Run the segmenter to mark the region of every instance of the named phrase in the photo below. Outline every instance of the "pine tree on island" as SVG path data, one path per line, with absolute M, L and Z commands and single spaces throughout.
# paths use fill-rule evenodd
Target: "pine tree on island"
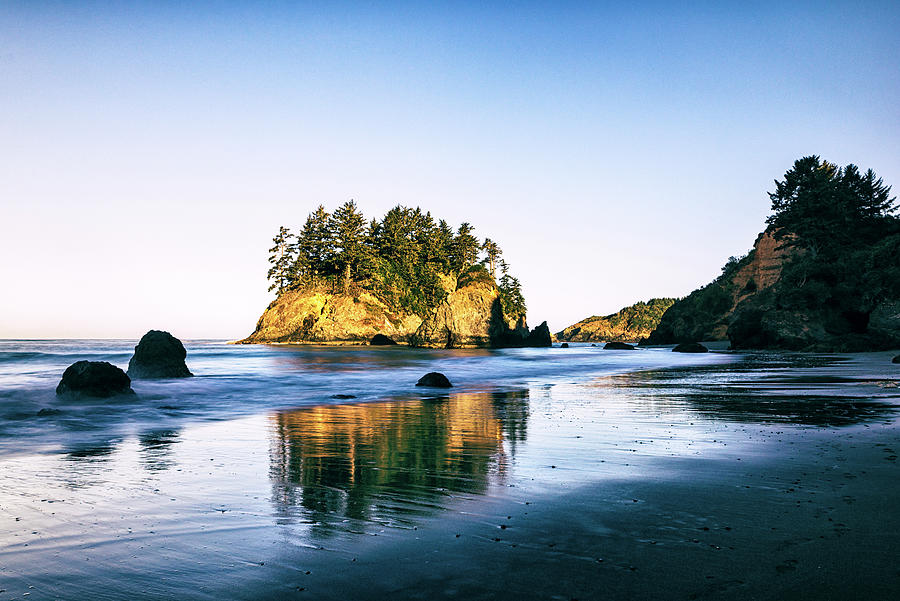
M 450 276 L 457 278 L 488 278 L 497 285 L 505 314 L 514 320 L 526 312 L 519 281 L 510 275 L 499 245 L 491 239 L 479 240 L 472 225 L 464 221 L 455 231 L 444 219 L 436 221 L 430 212 L 398 205 L 388 211 L 381 220 L 367 220 L 352 199 L 330 213 L 321 205 L 309 214 L 301 230 L 295 235 L 286 227 L 280 227 L 270 250 L 268 279 L 278 295 L 290 290 L 318 290 L 347 293 L 363 290 L 371 291 L 394 308 L 425 315 L 446 296 L 444 279 Z

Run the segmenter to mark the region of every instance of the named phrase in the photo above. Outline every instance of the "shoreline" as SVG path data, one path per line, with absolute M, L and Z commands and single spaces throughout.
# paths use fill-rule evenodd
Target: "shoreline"
M 585 351 L 573 352 L 433 353 L 433 361 L 456 365 L 462 386 L 439 394 L 388 395 L 282 409 L 260 406 L 248 415 L 205 421 L 184 419 L 148 431 L 132 425 L 100 444 L 52 453 L 0 457 L 0 576 L 3 601 L 29 592 L 32 599 L 80 599 L 102 589 L 110 598 L 157 599 L 594 599 L 806 599 L 885 598 L 900 585 L 900 518 L 895 515 L 900 437 L 898 374 L 887 352 L 846 357 L 795 353 L 729 353 L 689 356 L 649 350 L 641 354 Z M 287 394 L 335 380 L 373 386 L 430 368 L 417 353 L 368 353 L 377 363 L 359 367 L 357 353 L 333 348 L 216 354 L 197 363 L 211 370 L 222 357 L 261 357 L 267 367 L 257 379 L 265 394 L 293 368 L 299 377 L 282 383 Z M 200 376 L 189 382 L 152 384 L 147 394 L 200 387 L 217 407 L 224 391 L 247 402 L 226 377 L 220 390 L 206 388 L 214 378 Z M 411 363 L 379 380 L 366 380 L 405 356 Z M 535 375 L 535 361 L 558 368 Z

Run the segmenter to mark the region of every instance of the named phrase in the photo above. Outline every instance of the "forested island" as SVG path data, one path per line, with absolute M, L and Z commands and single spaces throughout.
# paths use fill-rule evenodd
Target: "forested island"
M 764 348 L 848 352 L 897 348 L 900 344 L 900 223 L 891 189 L 870 169 L 864 172 L 851 163 L 843 168 L 812 155 L 798 159 L 769 194 L 772 212 L 767 220 L 768 226 L 746 256 L 730 258 L 717 279 L 675 303 L 664 315 L 647 343 L 666 344 L 704 340 L 730 340 L 733 349 Z
M 322 205 L 312 212 L 296 235 L 283 225 L 273 239 L 267 276 L 277 297 L 261 317 L 255 332 L 243 342 L 366 342 L 379 334 L 393 341 L 418 346 L 497 346 L 550 345 L 549 330 L 544 323 L 539 332 L 530 333 L 525 322 L 526 306 L 519 281 L 510 272 L 499 245 L 488 237 L 480 241 L 469 222 L 455 228 L 417 207 L 395 206 L 380 219 L 367 219 L 351 199 L 330 214 Z

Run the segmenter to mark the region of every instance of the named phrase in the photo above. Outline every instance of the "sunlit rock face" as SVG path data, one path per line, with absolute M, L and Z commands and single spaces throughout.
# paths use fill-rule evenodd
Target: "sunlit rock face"
M 403 341 L 420 326 L 422 319 L 416 315 L 393 310 L 384 302 L 367 291 L 356 294 L 332 293 L 317 291 L 294 290 L 285 292 L 270 304 L 258 321 L 255 331 L 242 342 L 249 343 L 283 342 L 366 343 L 379 334 L 397 341 Z
M 829 277 L 799 276 L 803 269 L 828 270 L 829 266 L 823 263 L 808 262 L 813 267 L 803 267 L 811 256 L 806 251 L 782 248 L 769 229 L 758 237 L 752 251 L 745 258 L 727 263 L 719 278 L 676 303 L 668 310 L 646 342 L 650 344 L 667 344 L 705 340 L 729 340 L 733 349 L 781 349 L 820 352 L 855 352 L 893 349 L 900 346 L 900 299 L 896 298 L 896 275 L 883 265 L 865 265 L 861 258 L 859 268 L 868 275 L 872 290 L 849 286 L 847 277 L 836 269 Z
M 395 310 L 370 292 L 346 293 L 328 293 L 320 291 L 288 291 L 270 304 L 259 320 L 256 329 L 243 343 L 296 342 L 365 344 L 379 336 L 387 337 L 396 342 L 425 347 L 446 348 L 526 346 L 549 346 L 549 329 L 546 334 L 547 344 L 543 344 L 543 337 L 529 332 L 524 319 L 511 320 L 502 313 L 500 293 L 494 282 L 482 278 L 464 282 L 456 288 L 456 281 L 446 283 L 449 290 L 445 299 L 426 317 Z
M 557 339 L 561 341 L 590 342 L 635 342 L 646 338 L 658 325 L 663 314 L 675 302 L 675 298 L 655 298 L 645 302 L 640 302 L 622 309 L 616 313 L 604 316 L 592 316 L 571 325 L 556 334 Z
M 704 340 L 726 340 L 728 328 L 739 305 L 771 288 L 778 280 L 790 251 L 779 247 L 780 243 L 774 239 L 769 229 L 758 236 L 751 251 L 745 258 L 727 268 L 717 280 L 693 292 L 687 297 L 676 302 L 665 312 L 656 328 L 647 339 L 647 344 L 671 344 Z

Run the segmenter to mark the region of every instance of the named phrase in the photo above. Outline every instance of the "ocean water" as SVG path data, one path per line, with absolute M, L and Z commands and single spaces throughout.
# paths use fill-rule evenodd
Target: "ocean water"
M 336 598 L 532 598 L 528 592 L 497 583 L 474 565 L 511 535 L 521 537 L 503 549 L 529 554 L 510 570 L 553 570 L 559 579 L 534 590 L 534 598 L 593 598 L 597 556 L 615 556 L 601 545 L 623 534 L 597 520 L 547 518 L 527 528 L 522 524 L 532 507 L 564 509 L 570 495 L 600 487 L 590 498 L 617 513 L 640 505 L 610 492 L 624 483 L 679 482 L 710 461 L 767 461 L 785 452 L 776 442 L 789 433 L 824 446 L 833 432 L 863 433 L 895 425 L 899 402 L 895 368 L 884 353 L 839 357 L 790 354 L 677 354 L 663 347 L 619 352 L 578 344 L 568 349 L 426 350 L 391 347 L 244 346 L 215 341 L 188 341 L 188 364 L 195 378 L 133 382 L 136 398 L 97 400 L 57 399 L 54 390 L 65 367 L 80 359 L 101 360 L 126 368 L 136 341 L 0 341 L 0 599 L 201 599 Z M 444 372 L 455 385 L 449 390 L 416 388 L 415 381 L 430 370 Z M 553 542 L 571 527 L 580 534 L 563 550 Z M 630 571 L 625 558 L 603 564 Z M 753 484 L 768 492 L 777 486 L 767 480 Z M 635 545 L 645 538 L 626 534 Z
M 678 355 L 662 350 L 599 353 L 600 348 L 587 345 L 568 349 L 428 350 L 399 347 L 348 347 L 280 345 L 230 345 L 222 341 L 189 341 L 187 362 L 195 378 L 163 380 L 138 380 L 132 383 L 138 399 L 72 401 L 56 397 L 55 389 L 65 368 L 78 360 L 107 361 L 126 370 L 136 341 L 108 340 L 44 340 L 40 341 L 0 341 L 0 454 L 95 446 L 161 428 L 174 428 L 204 420 L 220 420 L 292 408 L 383 400 L 411 400 L 442 396 L 440 392 L 413 386 L 420 376 L 432 370 L 446 373 L 455 385 L 454 392 L 492 391 L 583 380 L 602 375 L 669 366 L 721 363 L 735 360 L 729 355 Z M 335 395 L 353 395 L 354 399 L 339 399 Z

